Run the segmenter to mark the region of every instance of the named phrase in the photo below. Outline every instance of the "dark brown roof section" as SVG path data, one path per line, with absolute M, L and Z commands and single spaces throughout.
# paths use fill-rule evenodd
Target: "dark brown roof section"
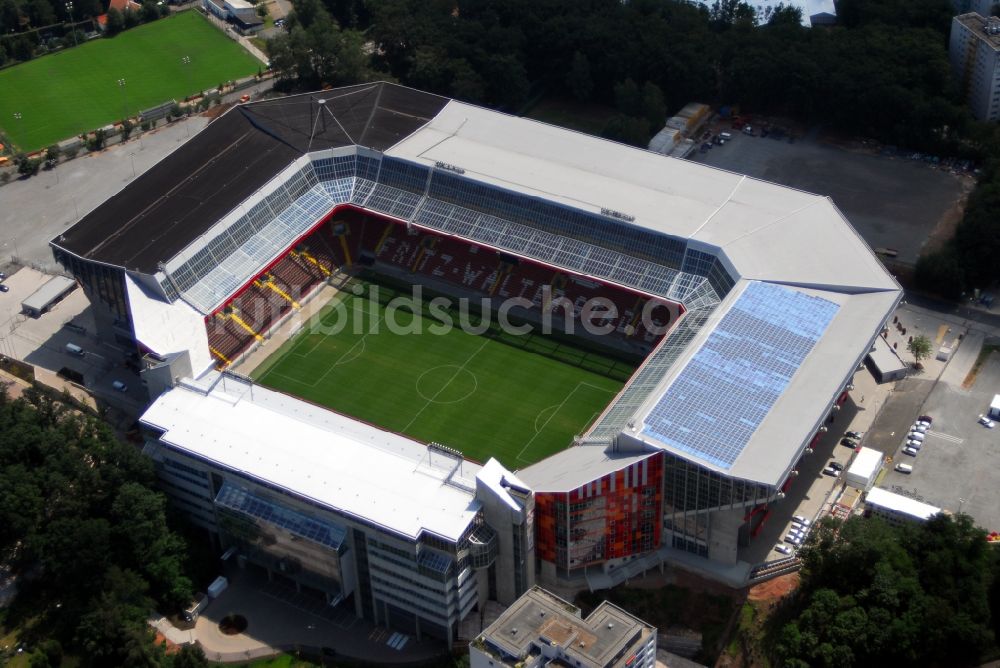
M 301 155 L 308 152 L 357 144 L 384 151 L 428 122 L 449 100 L 392 84 L 374 83 L 241 105 L 220 116 L 198 134 L 54 240 L 52 244 L 81 257 L 145 273 L 155 273 L 160 262 L 166 262 Z

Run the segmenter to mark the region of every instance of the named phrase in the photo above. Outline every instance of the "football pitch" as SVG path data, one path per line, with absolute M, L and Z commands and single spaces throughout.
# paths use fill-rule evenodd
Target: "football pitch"
M 634 366 L 537 335 L 472 334 L 456 326 L 446 333 L 435 333 L 431 326 L 440 322 L 428 316 L 387 308 L 380 301 L 343 292 L 252 373 L 252 377 L 261 384 L 425 442 L 436 442 L 459 450 L 469 458 L 485 463 L 492 455 L 512 469 L 522 468 L 569 446 L 574 436 L 583 432 L 618 393 Z M 400 333 L 398 328 L 413 329 L 415 317 L 421 333 Z
M 123 32 L 112 38 L 101 38 L 0 71 L 0 128 L 21 151 L 33 151 L 122 119 L 126 111 L 131 116 L 172 99 L 181 100 L 196 91 L 214 88 L 222 82 L 256 74 L 262 64 L 195 11 L 186 11 Z

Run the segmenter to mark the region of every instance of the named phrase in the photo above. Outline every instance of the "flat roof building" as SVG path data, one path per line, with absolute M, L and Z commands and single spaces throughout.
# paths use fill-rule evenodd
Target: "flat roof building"
M 884 456 L 880 451 L 870 448 L 862 447 L 847 470 L 845 476 L 846 483 L 862 491 L 866 491 L 871 488 L 882 468 Z
M 235 546 L 241 559 L 267 572 L 269 579 L 281 578 L 325 596 L 331 605 L 349 602 L 356 614 L 410 633 L 452 641 L 459 622 L 494 589 L 499 600 L 509 602 L 534 583 L 533 555 L 529 548 L 515 558 L 512 537 L 531 531 L 532 499 L 516 476 L 493 460 L 480 466 L 441 446 L 429 446 L 254 384 L 233 374 L 213 372 L 196 381 L 186 380 L 159 396 L 140 419 L 148 437 L 145 449 L 174 505 L 187 514 L 191 521 L 218 536 L 223 550 Z
M 22 302 L 22 313 L 35 318 L 39 317 L 70 292 L 77 287 L 76 281 L 71 278 L 57 275 L 49 280 Z
M 942 509 L 906 496 L 894 493 L 881 488 L 873 488 L 868 493 L 866 498 L 865 515 L 878 517 L 892 524 L 901 524 L 905 522 L 922 522 L 943 511 Z
M 949 56 L 955 80 L 959 83 L 972 113 L 979 121 L 995 121 L 1000 119 L 1000 18 L 984 16 L 973 11 L 953 18 L 949 44 Z
M 526 592 L 477 638 L 470 645 L 470 668 L 487 668 L 501 666 L 532 668 L 547 666 L 562 666 L 578 668 L 653 668 L 656 663 L 657 629 L 607 601 L 603 602 L 586 618 L 582 618 L 580 609 L 540 587 L 535 587 Z

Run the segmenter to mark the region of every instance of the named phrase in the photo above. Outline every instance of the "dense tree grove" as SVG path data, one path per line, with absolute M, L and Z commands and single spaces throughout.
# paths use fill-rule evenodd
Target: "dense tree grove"
M 614 105 L 619 87 L 630 80 L 641 89 L 655 85 L 668 112 L 690 101 L 737 104 L 754 112 L 792 114 L 815 123 L 916 148 L 944 147 L 967 122 L 949 72 L 946 41 L 951 19 L 949 0 L 840 0 L 837 8 L 846 15 L 845 27 L 815 30 L 801 26 L 801 10 L 782 5 L 761 12 L 738 0 L 719 0 L 710 7 L 678 0 L 448 0 L 294 0 L 297 28 L 271 46 L 276 66 L 286 83 L 343 85 L 367 78 L 392 78 L 410 86 L 516 112 L 537 94 L 552 93 Z M 616 138 L 655 132 L 664 122 L 619 108 L 623 115 L 612 120 Z M 346 52 L 361 42 L 354 31 L 365 31 L 365 64 Z
M 780 618 L 787 621 L 773 629 L 773 653 L 779 665 L 793 667 L 838 667 L 883 665 L 932 666 L 977 666 L 986 651 L 996 648 L 1000 601 L 996 596 L 1000 583 L 1000 557 L 967 515 L 952 517 L 940 515 L 924 523 L 894 528 L 877 519 L 854 518 L 844 523 L 828 518 L 815 532 L 814 540 L 803 551 L 802 585 Z
M 72 12 L 64 0 L 0 0 L 0 66 L 30 59 L 40 53 L 56 48 L 73 46 L 86 40 L 83 33 L 93 27 L 92 19 L 108 12 L 107 35 L 112 36 L 124 29 L 155 20 L 170 13 L 166 4 L 157 4 L 158 0 L 137 0 L 143 6 L 137 11 L 120 12 L 114 9 L 108 10 L 108 0 L 72 0 Z
M 996 213 L 1000 208 L 1000 127 L 993 123 L 977 125 L 969 137 L 969 143 L 985 156 L 977 186 L 967 202 L 964 216 L 957 229 L 954 237 L 941 249 L 921 257 L 916 268 L 916 280 L 919 288 L 948 297 L 955 298 L 976 288 L 988 288 L 997 284 L 1000 279 L 1000 219 Z
M 20 575 L 19 593 L 6 623 L 29 622 L 21 639 L 36 648 L 32 666 L 58 665 L 62 650 L 78 656 L 84 666 L 141 665 L 170 665 L 154 645 L 145 620 L 153 608 L 174 612 L 192 600 L 192 586 L 184 571 L 185 543 L 167 527 L 165 497 L 151 488 L 153 477 L 150 462 L 133 446 L 119 442 L 105 424 L 79 415 L 40 393 L 28 390 L 22 399 L 12 400 L 0 394 L 0 562 Z

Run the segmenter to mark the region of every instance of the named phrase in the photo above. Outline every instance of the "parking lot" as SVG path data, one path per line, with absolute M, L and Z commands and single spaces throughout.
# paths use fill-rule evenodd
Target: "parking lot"
M 913 473 L 909 475 L 891 471 L 881 486 L 899 492 L 898 486 L 908 494 L 952 512 L 963 512 L 972 516 L 978 525 L 988 530 L 1000 529 L 1000 445 L 1000 428 L 988 429 L 977 423 L 977 418 L 986 411 L 994 395 L 1000 392 L 1000 355 L 993 353 L 983 366 L 971 387 L 962 387 L 966 373 L 946 374 L 932 391 L 922 411 L 934 417 L 934 423 L 916 459 L 900 454 L 897 459 L 913 465 Z M 977 352 L 978 347 L 969 350 Z
M 138 376 L 123 366 L 122 352 L 116 348 L 98 342 L 88 300 L 81 289 L 75 289 L 39 318 L 30 318 L 21 313 L 21 302 L 49 280 L 50 276 L 27 267 L 19 270 L 4 281 L 10 290 L 0 294 L 0 354 L 23 360 L 35 366 L 36 377 L 57 388 L 71 386 L 56 375 L 64 367 L 81 374 L 91 395 L 128 414 L 137 412 L 144 404 L 145 393 Z M 69 355 L 65 344 L 79 345 L 84 355 Z M 126 384 L 127 390 L 123 392 L 112 387 L 115 380 Z
M 971 183 L 971 179 L 932 168 L 925 163 L 849 150 L 807 136 L 789 144 L 788 140 L 747 136 L 732 129 L 733 139 L 722 146 L 716 146 L 706 152 L 695 152 L 691 160 L 814 193 L 831 197 L 851 223 L 872 247 L 889 247 L 899 251 L 898 260 L 910 263 L 915 262 L 924 244 L 939 225 L 947 226 L 949 214 L 954 215 L 955 206 Z

